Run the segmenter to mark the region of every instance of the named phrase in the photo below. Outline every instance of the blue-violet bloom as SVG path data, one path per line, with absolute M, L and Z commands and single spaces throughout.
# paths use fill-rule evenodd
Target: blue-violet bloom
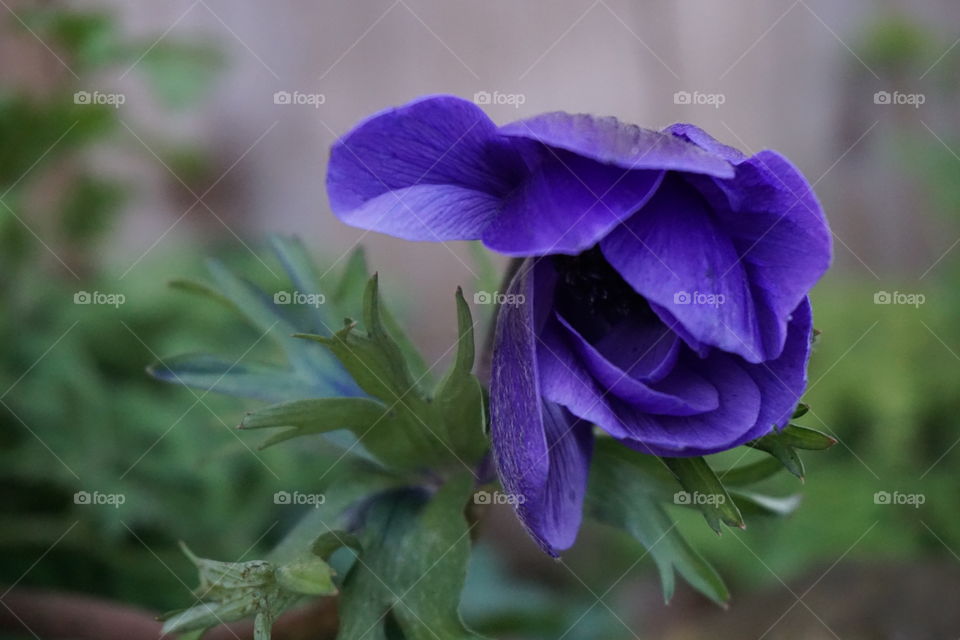
M 379 113 L 360 123 L 332 147 L 327 182 L 330 205 L 337 216 L 350 225 L 418 241 L 480 240 L 493 251 L 524 259 L 508 287 L 498 316 L 490 388 L 492 446 L 502 484 L 516 499 L 518 515 L 537 542 L 551 555 L 572 545 L 580 525 L 595 426 L 627 447 L 662 456 L 696 456 L 730 449 L 785 425 L 804 390 L 813 327 L 807 294 L 831 262 L 831 232 L 809 184 L 789 160 L 770 150 L 747 156 L 691 125 L 678 124 L 656 132 L 608 118 L 554 112 L 497 127 L 475 104 L 452 96 L 430 96 Z

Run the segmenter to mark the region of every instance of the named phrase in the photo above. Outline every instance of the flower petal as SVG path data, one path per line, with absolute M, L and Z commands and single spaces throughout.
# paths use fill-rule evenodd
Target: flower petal
M 663 171 L 630 171 L 616 166 L 604 164 L 561 150 L 545 153 L 541 163 L 524 182 L 522 187 L 508 198 L 500 215 L 490 223 L 483 235 L 484 244 L 495 251 L 514 256 L 527 256 L 551 254 L 577 254 L 593 246 L 612 229 L 643 205 L 653 195 L 663 176 Z
M 708 381 L 687 368 L 674 369 L 659 385 L 650 385 L 632 376 L 608 359 L 584 338 L 563 318 L 558 315 L 558 319 L 571 337 L 572 347 L 602 388 L 608 391 L 638 410 L 650 413 L 674 415 L 689 415 L 717 409 L 718 395 L 716 390 Z
M 774 426 L 781 428 L 787 425 L 805 389 L 807 382 L 807 363 L 811 350 L 812 328 L 812 315 L 809 299 L 805 298 L 791 315 L 785 345 L 779 357 L 773 360 L 758 364 L 746 364 L 744 368 L 761 391 L 762 404 L 757 423 L 744 437 L 746 441 L 766 435 Z
M 769 316 L 760 310 L 761 330 L 774 335 L 764 352 L 768 355 L 779 353 L 786 335 L 787 319 L 830 266 L 832 256 L 831 233 L 823 212 L 809 184 L 795 167 L 779 154 L 764 150 L 739 165 L 734 180 L 716 182 L 727 194 L 732 206 L 729 210 L 719 207 L 717 211 L 728 236 L 732 238 L 754 289 L 754 300 L 769 309 Z
M 358 125 L 332 147 L 327 176 L 327 189 L 331 207 L 335 214 L 348 224 L 409 239 L 438 241 L 479 238 L 484 227 L 497 213 L 503 196 L 512 190 L 524 171 L 520 157 L 482 110 L 472 103 L 452 96 L 432 96 L 378 113 Z
M 508 294 L 525 296 L 522 304 L 503 305 L 498 314 L 491 382 L 491 427 L 494 455 L 504 490 L 516 498 L 518 516 L 538 543 L 551 556 L 573 544 L 582 518 L 582 506 L 592 446 L 592 432 L 589 424 L 578 420 L 560 407 L 541 399 L 536 350 L 534 264 L 528 260 L 518 272 L 508 289 Z
M 592 424 L 575 417 L 559 405 L 547 402 L 544 406 L 542 421 L 545 429 L 549 467 L 547 483 L 539 497 L 525 500 L 518 505 L 518 513 L 538 544 L 549 554 L 556 557 L 559 552 L 572 546 L 580 528 L 593 445 Z
M 751 438 L 752 429 L 757 422 L 762 402 L 760 389 L 745 369 L 748 365 L 735 356 L 714 350 L 706 360 L 700 360 L 691 354 L 686 355 L 690 359 L 686 364 L 704 375 L 717 388 L 720 398 L 719 407 L 712 411 L 690 416 L 673 416 L 659 415 L 650 417 L 662 430 L 671 434 L 677 444 L 663 446 L 661 432 L 651 430 L 649 440 L 640 428 L 640 437 L 623 441 L 629 446 L 649 454 L 672 456 L 697 456 L 726 450 L 739 445 Z
M 738 164 L 746 159 L 746 155 L 734 148 L 719 142 L 702 129 L 694 125 L 685 123 L 677 123 L 663 130 L 694 144 L 708 152 L 723 158 L 732 164 Z
M 665 307 L 695 340 L 737 354 L 753 362 L 764 360 L 763 347 L 747 274 L 732 241 L 719 226 L 708 204 L 691 185 L 675 174 L 670 174 L 648 205 L 600 242 L 605 258 L 636 291 L 650 301 L 654 310 Z
M 600 162 L 619 166 L 626 169 L 676 170 L 725 178 L 734 177 L 733 167 L 722 157 L 702 150 L 697 146 L 669 133 L 654 131 L 623 123 L 612 117 L 596 117 L 591 115 L 554 112 L 504 125 L 500 130 L 503 135 L 536 140 L 550 147 L 563 149 Z

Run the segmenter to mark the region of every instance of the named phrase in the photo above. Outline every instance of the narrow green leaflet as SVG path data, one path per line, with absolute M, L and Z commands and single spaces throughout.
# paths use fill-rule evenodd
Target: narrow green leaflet
M 241 422 L 241 429 L 252 429 L 276 427 L 288 428 L 275 434 L 260 445 L 262 449 L 293 438 L 343 429 L 351 431 L 362 444 L 364 448 L 385 464 L 401 468 L 409 465 L 411 452 L 404 442 L 399 441 L 403 436 L 399 413 L 389 409 L 378 401 L 367 398 L 317 398 L 275 405 L 248 413 Z
M 672 597 L 675 585 L 674 571 L 678 572 L 694 587 L 712 600 L 724 606 L 729 598 L 729 592 L 718 574 L 683 538 L 658 500 L 657 495 L 649 491 L 650 477 L 642 460 L 645 456 L 630 450 L 610 439 L 597 438 L 587 495 L 587 506 L 593 517 L 602 522 L 622 529 L 634 537 L 648 550 L 659 570 L 665 598 L 668 602 Z
M 690 504 L 696 506 L 703 514 L 710 527 L 717 533 L 721 533 L 721 522 L 731 526 L 746 528 L 743 519 L 736 505 L 717 476 L 703 457 L 693 457 L 689 458 L 662 458 L 685 490 L 675 495 L 674 502 L 680 504 Z
M 432 496 L 421 490 L 410 490 L 381 495 L 369 508 L 362 541 L 363 552 L 345 580 L 340 605 L 341 624 L 338 640 L 385 640 L 391 637 L 389 629 L 394 624 L 406 640 L 476 640 L 480 637 L 465 627 L 458 610 L 470 552 L 469 528 L 462 512 L 473 488 L 473 477 L 463 475 L 448 482 Z
M 802 500 L 800 495 L 793 495 L 785 497 L 774 497 L 741 490 L 731 490 L 730 494 L 736 504 L 743 513 L 752 516 L 777 516 L 781 517 L 789 515 L 798 508 Z
M 773 476 L 784 468 L 782 464 L 776 459 L 771 457 L 764 457 L 758 461 L 716 473 L 723 484 L 727 486 L 743 486 L 753 484 L 761 481 Z
M 157 379 L 199 389 L 235 396 L 261 400 L 267 402 L 279 402 L 318 395 L 315 382 L 295 372 L 272 366 L 240 363 L 209 354 L 186 354 L 169 357 L 148 367 L 148 373 Z
M 455 362 L 439 385 L 435 399 L 443 427 L 443 435 L 449 447 L 466 462 L 477 462 L 486 451 L 486 438 L 484 434 L 486 420 L 483 388 L 473 371 L 475 356 L 474 326 L 470 310 L 463 296 L 462 290 L 458 287 L 456 295 L 458 326 L 458 341 Z
M 780 434 L 785 443 L 795 448 L 806 450 L 824 450 L 828 449 L 836 444 L 837 440 L 832 437 L 814 429 L 793 424 L 789 424 Z

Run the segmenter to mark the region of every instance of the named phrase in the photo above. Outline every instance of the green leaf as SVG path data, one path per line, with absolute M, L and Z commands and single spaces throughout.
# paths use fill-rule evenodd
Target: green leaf
M 609 525 L 623 529 L 639 541 L 649 552 L 658 568 L 666 602 L 671 599 L 675 584 L 674 571 L 678 572 L 694 587 L 713 601 L 725 607 L 729 597 L 728 590 L 717 573 L 683 538 L 658 500 L 657 492 L 649 490 L 650 483 L 657 484 L 658 478 L 648 473 L 649 465 L 643 459 L 648 457 L 631 450 L 608 438 L 597 438 L 587 493 L 587 507 L 594 518 Z
M 761 481 L 773 476 L 784 468 L 783 466 L 777 459 L 769 457 L 764 457 L 756 462 L 719 472 L 717 474 L 721 482 L 728 486 L 743 486 L 753 484 Z
M 350 255 L 344 268 L 337 286 L 333 295 L 334 302 L 338 307 L 346 310 L 350 313 L 360 313 L 362 309 L 362 293 L 370 276 L 366 261 L 365 250 L 361 247 L 357 247 Z
M 273 235 L 271 241 L 274 251 L 288 274 L 296 290 L 301 293 L 323 295 L 324 292 L 318 281 L 315 266 L 303 242 L 296 236 L 288 237 Z M 316 325 L 315 332 L 324 335 L 332 334 L 330 314 L 326 311 L 329 306 L 326 303 L 309 307 L 311 318 Z
M 688 458 L 661 458 L 673 472 L 685 491 L 677 492 L 673 501 L 678 504 L 692 504 L 699 509 L 710 527 L 719 534 L 721 530 L 721 522 L 740 528 L 746 528 L 742 516 L 720 480 L 703 457 L 692 457 Z
M 786 444 L 793 447 L 806 450 L 826 450 L 838 443 L 836 439 L 828 435 L 814 429 L 793 424 L 789 424 L 781 433 L 781 437 Z
M 276 569 L 276 578 L 278 583 L 282 588 L 295 593 L 305 595 L 323 596 L 336 594 L 338 590 L 333 581 L 334 571 L 322 558 L 306 556 Z
M 186 354 L 172 357 L 150 365 L 147 370 L 149 374 L 158 379 L 208 391 L 272 402 L 281 402 L 287 400 L 318 395 L 322 390 L 313 382 L 302 376 L 290 371 L 269 366 L 237 363 L 210 354 Z
M 169 281 L 168 286 L 174 289 L 208 298 L 233 310 L 237 310 L 237 306 L 233 304 L 231 300 L 206 283 L 186 278 L 177 278 Z
M 390 637 L 388 619 L 393 620 L 406 640 L 476 640 L 480 637 L 465 627 L 458 612 L 460 596 L 465 580 L 470 549 L 469 528 L 462 512 L 473 489 L 473 479 L 465 474 L 448 482 L 432 497 L 421 490 L 410 490 L 383 495 L 370 505 L 362 538 L 363 552 L 345 580 L 340 605 L 341 625 L 337 640 L 383 640 Z
M 809 405 L 803 403 L 799 403 L 796 408 L 791 418 L 794 419 L 801 417 L 807 413 L 810 409 Z
M 483 387 L 473 372 L 475 357 L 474 326 L 470 310 L 463 296 L 462 290 L 458 287 L 456 295 L 459 337 L 456 358 L 451 368 L 439 385 L 435 400 L 444 427 L 443 434 L 450 448 L 468 462 L 475 462 L 485 453 L 487 446 L 484 432 L 486 421 Z
M 329 348 L 363 391 L 380 400 L 396 415 L 396 429 L 391 442 L 383 441 L 383 445 L 391 449 L 390 457 L 393 465 L 399 468 L 420 469 L 449 462 L 457 458 L 438 433 L 440 426 L 436 408 L 429 402 L 410 373 L 407 359 L 396 341 L 384 325 L 381 310 L 376 274 L 368 282 L 364 299 L 364 320 L 366 333 L 359 331 L 354 323 L 350 323 L 330 337 L 296 333 L 297 337 L 319 342 Z
M 731 490 L 730 494 L 742 512 L 749 515 L 768 516 L 778 516 L 782 517 L 790 514 L 799 506 L 802 500 L 801 496 L 797 494 L 785 497 L 776 497 L 740 490 Z
M 759 439 L 746 443 L 747 446 L 766 452 L 775 458 L 791 473 L 802 480 L 805 473 L 803 463 L 795 450 L 787 441 L 782 431 L 775 429 L 767 435 Z
M 398 414 L 387 409 L 383 404 L 369 398 L 318 398 L 275 405 L 246 414 L 240 425 L 244 430 L 271 427 L 290 427 L 273 436 L 260 445 L 262 449 L 292 438 L 344 429 L 350 430 L 370 453 L 386 464 L 403 467 L 410 462 L 407 456 L 412 454 L 397 440 L 403 437 L 398 420 Z

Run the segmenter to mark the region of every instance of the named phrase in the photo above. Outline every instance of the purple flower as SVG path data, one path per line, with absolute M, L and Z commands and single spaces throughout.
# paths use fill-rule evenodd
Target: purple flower
M 662 456 L 695 456 L 727 450 L 786 424 L 804 389 L 812 328 L 808 292 L 831 263 L 830 230 L 809 184 L 792 164 L 775 152 L 765 151 L 749 157 L 717 141 L 695 126 L 679 124 L 658 132 L 594 116 L 551 113 L 497 127 L 476 105 L 452 96 L 427 97 L 371 116 L 334 145 L 327 182 L 332 210 L 346 223 L 416 241 L 479 240 L 495 251 L 525 259 L 511 283 L 498 317 L 490 395 L 493 446 L 504 490 L 518 497 L 518 514 L 539 544 L 551 554 L 571 546 L 579 528 L 595 425 L 628 447 Z

